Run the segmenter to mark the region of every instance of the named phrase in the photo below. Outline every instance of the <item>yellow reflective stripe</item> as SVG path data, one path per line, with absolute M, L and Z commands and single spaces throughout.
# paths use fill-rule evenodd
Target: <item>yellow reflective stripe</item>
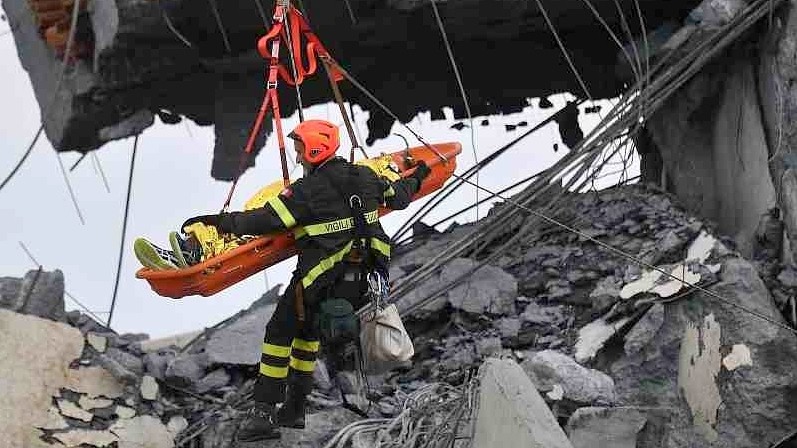
M 320 345 L 320 341 L 307 341 L 302 339 L 294 338 L 292 343 L 292 347 L 309 352 L 318 352 Z
M 307 235 L 307 233 L 303 227 L 298 227 L 293 230 L 294 236 L 295 239 L 299 239 Z
M 315 365 L 315 361 L 308 361 L 302 360 L 292 357 L 291 357 L 289 366 L 294 369 L 302 372 L 313 373 Z
M 353 242 L 350 241 L 344 248 L 327 258 L 322 260 L 306 274 L 302 280 L 302 283 L 305 288 L 309 287 L 317 278 L 325 272 L 333 268 L 335 264 L 343 260 L 346 255 L 352 250 Z
M 302 236 L 306 235 L 315 236 L 340 232 L 348 230 L 354 227 L 354 218 L 345 218 L 339 220 L 304 226 L 304 231 Z M 374 210 L 365 214 L 367 224 L 373 224 L 377 222 L 378 218 L 378 211 Z
M 262 349 L 262 353 L 268 355 L 283 358 L 289 357 L 290 353 L 290 347 L 286 346 L 282 346 L 274 345 L 267 343 L 263 343 Z
M 388 198 L 396 195 L 395 188 L 394 190 L 393 186 L 390 186 L 384 193 L 384 197 Z
M 384 242 L 376 238 L 371 238 L 371 247 L 384 255 L 389 258 L 391 254 L 391 248 L 390 244 Z
M 260 373 L 265 376 L 278 379 L 287 378 L 289 367 L 277 367 L 271 366 L 261 363 L 260 366 Z
M 276 212 L 283 223 L 287 228 L 291 228 L 296 225 L 296 221 L 294 217 L 290 212 L 287 207 L 281 199 L 277 196 L 271 199 L 267 202 Z

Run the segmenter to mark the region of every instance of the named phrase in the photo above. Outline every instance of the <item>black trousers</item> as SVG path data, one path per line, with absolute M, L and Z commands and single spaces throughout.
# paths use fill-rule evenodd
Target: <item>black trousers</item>
M 342 276 L 334 281 L 331 286 L 310 294 L 304 293 L 305 317 L 303 323 L 297 319 L 295 303 L 296 286 L 300 278 L 295 274 L 278 303 L 274 313 L 266 326 L 260 361 L 258 378 L 254 391 L 254 401 L 274 404 L 285 402 L 286 388 L 291 387 L 291 393 L 302 396 L 309 394 L 313 387 L 313 374 L 320 347 L 320 337 L 315 318 L 319 301 L 333 296 L 350 300 L 356 309 L 363 305 L 363 284 L 357 279 Z

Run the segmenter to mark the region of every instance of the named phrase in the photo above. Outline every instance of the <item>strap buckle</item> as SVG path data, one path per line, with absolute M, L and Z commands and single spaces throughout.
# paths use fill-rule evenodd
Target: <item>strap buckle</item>
M 363 206 L 361 198 L 357 195 L 352 195 L 349 199 L 349 203 L 352 208 L 362 208 Z M 354 205 L 356 201 L 357 205 Z

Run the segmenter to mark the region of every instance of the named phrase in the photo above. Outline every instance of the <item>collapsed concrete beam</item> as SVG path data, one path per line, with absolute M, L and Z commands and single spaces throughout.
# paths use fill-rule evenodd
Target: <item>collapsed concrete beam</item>
M 487 360 L 480 369 L 479 405 L 477 410 L 473 444 L 475 448 L 509 447 L 544 448 L 572 448 L 571 444 L 549 408 L 521 367 L 515 361 L 491 358 Z
M 59 64 L 57 51 L 46 45 L 26 0 L 2 0 L 14 33 L 21 61 L 30 75 L 40 106 L 48 111 L 43 119 L 48 138 L 59 151 L 89 151 L 110 140 L 136 134 L 153 123 L 154 113 L 171 122 L 181 115 L 203 125 L 215 124 L 217 133 L 213 178 L 230 179 L 237 173 L 238 159 L 263 90 L 263 62 L 254 49 L 274 6 L 269 2 L 220 2 L 112 0 L 90 2 L 79 23 L 81 44 L 92 47 L 87 58 L 76 61 L 60 89 L 54 91 Z M 405 123 L 418 113 L 430 110 L 434 119 L 442 118 L 442 107 L 452 107 L 456 118 L 465 118 L 465 109 L 429 2 L 390 0 L 350 0 L 346 2 L 305 2 L 311 25 L 333 55 Z M 571 71 L 536 2 L 509 0 L 461 0 L 440 3 L 439 9 L 468 93 L 471 110 L 477 115 L 517 112 L 527 105 L 528 99 L 567 91 L 585 96 L 580 83 Z M 542 1 L 592 97 L 601 98 L 617 95 L 631 72 L 618 46 L 582 0 Z M 678 24 L 698 0 L 638 0 L 645 19 L 643 28 L 633 0 L 592 0 L 592 4 L 622 41 L 627 42 L 669 23 Z M 368 143 L 388 136 L 394 120 L 376 107 L 351 85 L 342 83 L 343 96 L 370 112 Z M 322 73 L 319 79 L 303 84 L 303 106 L 327 103 L 333 97 Z M 283 115 L 289 115 L 297 109 L 291 87 L 281 88 Z M 633 35 L 624 34 L 618 3 Z M 58 97 L 51 108 L 48 103 L 53 96 Z

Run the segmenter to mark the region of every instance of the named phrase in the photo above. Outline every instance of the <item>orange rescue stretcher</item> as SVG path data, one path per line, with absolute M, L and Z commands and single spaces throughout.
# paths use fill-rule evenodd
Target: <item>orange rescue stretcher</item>
M 144 268 L 137 271 L 136 277 L 147 280 L 153 290 L 159 295 L 175 299 L 193 295 L 210 296 L 268 267 L 287 259 L 296 254 L 294 232 L 286 231 L 281 233 L 260 236 L 236 248 L 192 266 L 180 269 L 160 271 Z M 456 157 L 461 153 L 461 144 L 456 142 L 451 142 L 416 147 L 394 152 L 390 154 L 402 177 L 406 177 L 414 172 L 415 168 L 405 163 L 409 160 L 425 162 L 432 171 L 424 181 L 420 189 L 413 197 L 413 201 L 421 198 L 441 188 L 451 177 L 456 169 Z M 392 210 L 380 207 L 378 215 L 383 216 Z

